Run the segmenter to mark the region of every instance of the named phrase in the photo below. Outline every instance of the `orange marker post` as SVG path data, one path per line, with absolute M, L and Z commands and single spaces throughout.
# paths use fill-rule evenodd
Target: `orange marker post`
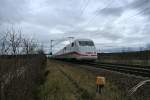
M 105 77 L 97 76 L 96 79 L 96 83 L 97 87 L 96 88 L 96 92 L 101 94 L 102 90 L 102 89 L 104 86 L 106 82 L 105 81 Z

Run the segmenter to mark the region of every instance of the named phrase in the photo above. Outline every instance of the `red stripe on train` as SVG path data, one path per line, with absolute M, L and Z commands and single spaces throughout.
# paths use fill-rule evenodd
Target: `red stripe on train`
M 68 53 L 63 54 L 59 55 L 56 56 L 59 56 L 70 55 L 74 54 L 80 56 L 98 56 L 96 55 L 92 55 L 82 54 L 78 52 L 70 52 Z

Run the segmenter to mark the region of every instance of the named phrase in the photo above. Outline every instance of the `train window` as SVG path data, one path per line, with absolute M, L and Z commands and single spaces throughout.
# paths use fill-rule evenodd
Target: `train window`
M 91 41 L 79 41 L 79 45 L 82 46 L 94 46 L 94 43 Z
M 74 47 L 74 43 L 73 44 L 72 42 L 71 47 Z

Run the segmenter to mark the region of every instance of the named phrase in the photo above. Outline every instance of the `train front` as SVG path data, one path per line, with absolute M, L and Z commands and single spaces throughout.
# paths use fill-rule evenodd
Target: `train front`
M 97 59 L 97 55 L 96 48 L 93 41 L 88 39 L 80 39 L 82 40 L 78 40 L 78 50 L 80 51 L 78 51 L 80 55 L 79 55 L 77 59 L 80 60 L 96 60 Z

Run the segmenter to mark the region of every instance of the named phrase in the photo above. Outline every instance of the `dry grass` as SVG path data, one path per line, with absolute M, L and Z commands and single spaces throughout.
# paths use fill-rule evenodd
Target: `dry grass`
M 48 66 L 47 71 L 48 69 L 49 73 L 47 77 L 47 80 L 44 85 L 43 84 L 40 88 L 41 91 L 39 95 L 42 100 L 44 99 L 45 100 L 128 100 L 132 98 L 130 98 L 125 96 L 124 94 L 125 93 L 120 90 L 113 84 L 107 80 L 106 86 L 104 88 L 101 95 L 100 93 L 100 95 L 96 93 L 96 86 L 95 81 L 96 75 L 93 73 L 84 69 L 78 67 L 74 65 L 66 64 L 62 62 L 56 61 L 48 61 Z
M 79 83 L 78 84 L 86 90 L 87 90 L 90 95 L 91 95 L 93 99 L 108 100 L 128 100 L 126 99 L 128 98 L 124 97 L 123 92 L 119 91 L 120 90 L 116 88 L 118 87 L 114 87 L 116 86 L 114 85 L 107 80 L 107 82 L 103 90 L 101 95 L 96 95 L 96 85 L 95 83 L 96 75 L 92 73 L 91 72 L 81 68 L 77 68 L 76 66 L 70 65 L 64 65 L 63 70 L 67 73 L 75 80 Z
M 1 79 L 0 77 L 1 86 L 0 90 L 1 88 L 0 96 L 1 100 L 31 100 L 36 99 L 36 95 L 38 91 L 37 92 L 37 88 L 44 80 L 44 75 L 45 61 L 46 61 L 45 56 L 39 55 L 29 55 L 31 56 L 25 55 L 18 56 L 20 55 L 15 56 L 4 55 L 6 56 L 0 56 L 0 73 Z
M 49 73 L 47 77 L 47 82 L 46 80 L 45 84 L 40 87 L 41 91 L 39 97 L 40 95 L 41 100 L 76 100 L 76 96 L 74 95 L 74 91 L 76 91 L 76 89 L 72 87 L 72 85 L 67 78 L 65 78 L 61 72 L 60 72 L 58 68 L 59 66 L 58 64 L 54 63 L 48 62 L 48 66 L 49 66 L 47 70 L 49 71 Z

